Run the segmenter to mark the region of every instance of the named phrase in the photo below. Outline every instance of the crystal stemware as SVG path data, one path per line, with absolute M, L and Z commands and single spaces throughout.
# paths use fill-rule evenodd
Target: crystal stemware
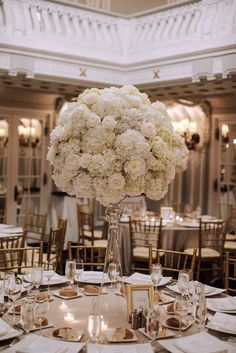
M 16 320 L 15 311 L 16 301 L 19 297 L 20 299 L 22 288 L 22 280 L 18 277 L 9 277 L 8 280 L 8 295 L 9 297 L 12 301 L 13 319 L 14 321 Z
M 88 315 L 87 324 L 87 328 L 88 334 L 90 338 L 90 342 L 97 343 L 99 342 L 99 337 L 101 330 L 101 315 L 100 315 L 97 313 L 91 313 Z
M 157 293 L 157 287 L 160 282 L 162 278 L 162 268 L 161 264 L 154 264 L 152 265 L 151 276 L 151 280 L 154 286 L 154 291 L 155 293 L 153 294 Z
M 182 298 L 180 300 L 176 300 L 174 306 L 174 311 L 176 315 L 179 320 L 179 332 L 178 336 L 181 336 L 182 326 L 183 321 L 186 316 L 188 315 L 189 307 L 188 302 Z
M 66 263 L 65 270 L 65 274 L 70 283 L 71 287 L 72 285 L 73 284 L 76 273 L 76 262 L 72 260 L 67 260 Z
M 35 325 L 40 327 L 40 334 L 42 334 L 42 325 L 45 319 L 45 314 L 48 312 L 49 308 L 49 304 L 48 306 L 49 299 L 46 299 L 48 300 L 43 302 L 37 303 L 37 306 L 35 308 Z
M 8 308 L 11 305 L 9 301 L 9 288 L 10 278 L 15 278 L 15 273 L 9 271 L 4 274 L 3 287 L 5 297 L 6 296 L 8 301 L 6 305 Z
M 117 282 L 119 278 L 119 271 L 118 264 L 111 262 L 113 263 L 109 263 L 108 270 L 108 274 L 107 272 L 108 278 L 109 279 L 111 283 L 111 287 L 112 289 L 116 287 Z
M 32 289 L 34 286 L 33 282 L 32 284 L 32 279 L 30 274 L 27 272 L 23 272 L 22 275 L 22 289 L 27 291 L 27 295 L 28 299 L 30 297 L 30 293 Z
M 77 259 L 75 260 L 76 262 L 76 282 L 77 280 L 78 290 L 79 288 L 79 282 L 82 276 L 84 269 L 84 264 L 83 259 Z
M 34 266 L 31 274 L 31 278 L 32 282 L 38 292 L 39 285 L 40 286 L 42 284 L 43 278 L 43 268 L 39 266 L 35 265 L 37 266 Z
M 187 270 L 183 270 L 179 272 L 178 277 L 178 281 L 177 283 L 178 289 L 181 294 L 183 298 L 189 296 L 189 282 L 192 280 L 191 275 L 191 271 Z
M 160 331 L 161 327 L 161 316 L 160 309 L 158 305 L 155 305 L 154 308 L 150 308 L 148 312 L 146 324 L 146 331 L 151 340 L 151 341 L 156 340 Z

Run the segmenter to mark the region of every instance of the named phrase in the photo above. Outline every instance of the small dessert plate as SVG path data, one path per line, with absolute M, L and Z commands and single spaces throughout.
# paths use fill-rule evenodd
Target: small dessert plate
M 79 292 L 76 293 L 78 294 L 69 296 L 67 295 L 68 296 L 61 295 L 59 291 L 54 291 L 52 294 L 55 296 L 60 298 L 66 300 L 77 298 L 82 296 L 83 295 Z
M 123 343 L 134 342 L 138 341 L 138 339 L 133 330 L 129 329 L 126 329 L 127 333 L 128 333 L 128 337 L 126 338 L 116 337 L 115 332 L 118 329 L 110 329 L 105 332 L 105 335 L 108 342 L 113 343 Z
M 193 321 L 186 320 L 182 320 L 181 331 L 185 331 L 192 325 L 194 321 L 192 320 Z M 171 317 L 167 319 L 163 325 L 163 326 L 172 330 L 179 330 L 179 327 L 177 327 L 173 325 L 173 326 L 169 323 L 167 323 L 167 320 L 171 319 Z M 177 321 L 176 317 L 173 316 L 172 318 L 176 319 Z
M 161 332 L 158 334 L 157 339 L 163 339 L 173 337 L 175 336 L 175 333 L 166 328 L 162 328 Z M 139 328 L 138 331 L 140 332 L 149 339 L 151 340 L 152 339 L 146 331 L 145 328 Z
M 63 328 L 59 328 L 53 331 L 52 336 L 53 334 L 53 337 L 63 340 L 68 341 L 76 342 L 80 341 L 81 337 L 82 337 L 83 333 L 82 331 L 78 331 L 73 328 L 69 327 L 61 327 Z

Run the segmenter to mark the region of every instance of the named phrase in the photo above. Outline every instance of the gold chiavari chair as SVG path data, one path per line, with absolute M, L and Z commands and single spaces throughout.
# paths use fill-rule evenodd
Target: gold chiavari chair
M 53 268 L 58 273 L 62 274 L 63 271 L 62 266 L 63 249 L 64 243 L 64 239 L 65 229 L 63 224 L 61 224 L 61 226 L 62 227 L 53 229 L 53 228 L 50 229 L 48 245 L 47 252 L 46 261 L 47 265 L 47 269 Z M 45 260 L 45 256 L 44 254 L 44 258 Z
M 102 239 L 102 234 L 103 236 L 102 230 L 97 230 L 95 229 L 94 220 L 94 212 L 92 207 L 88 205 L 81 205 L 77 204 L 77 211 L 78 227 L 79 231 L 78 242 L 85 245 L 93 245 L 102 247 L 106 247 L 107 245 L 107 241 L 106 239 Z
M 224 246 L 225 251 L 228 252 L 234 256 L 236 255 L 236 206 L 232 205 L 230 207 L 228 223 L 227 231 L 226 236 L 226 240 Z
M 131 271 L 142 271 L 149 272 L 149 244 L 151 244 L 154 249 L 159 249 L 160 245 L 162 233 L 162 217 L 159 221 L 145 220 L 138 220 L 130 217 L 129 225 L 130 229 L 131 245 L 132 255 L 131 253 L 132 259 L 132 266 Z
M 23 226 L 25 231 L 27 231 L 27 242 L 33 243 L 37 243 L 40 241 L 44 241 L 46 224 L 47 218 L 47 214 L 27 213 L 26 212 L 24 219 L 24 224 Z
M 104 269 L 104 265 L 106 252 L 106 248 L 97 246 L 88 245 L 72 244 L 69 240 L 68 245 L 68 259 L 71 260 L 75 258 L 76 259 L 82 259 L 86 270 L 100 270 L 100 271 Z
M 224 246 L 227 227 L 226 226 L 226 222 L 222 221 L 210 221 L 204 222 L 200 217 L 199 224 L 198 240 L 197 257 L 197 280 L 199 280 L 201 275 L 201 280 L 213 283 L 216 280 L 222 279 L 223 275 L 224 250 Z M 189 254 L 193 254 L 193 248 L 189 248 L 184 250 L 184 252 Z
M 24 270 L 31 269 L 36 264 L 42 267 L 43 263 L 43 242 L 39 242 L 39 247 L 28 247 L 10 248 L 0 249 L 0 271 L 5 272 L 11 270 L 20 273 Z
M 227 252 L 226 251 L 225 258 L 225 284 L 226 292 L 227 294 L 236 295 L 236 258 L 230 258 L 230 254 Z
M 23 247 L 27 244 L 25 244 L 26 236 L 26 232 L 21 233 L 23 234 L 17 235 L 13 235 L 2 237 L 0 237 L 0 249 L 9 248 L 16 248 Z
M 183 252 L 179 251 L 160 249 L 154 249 L 150 243 L 149 248 L 149 270 L 151 274 L 152 263 L 161 263 L 165 275 L 171 275 L 175 278 L 178 278 L 178 273 L 182 270 L 191 270 L 193 274 L 195 269 L 197 249 L 196 248 L 193 250 L 193 254 L 187 254 Z

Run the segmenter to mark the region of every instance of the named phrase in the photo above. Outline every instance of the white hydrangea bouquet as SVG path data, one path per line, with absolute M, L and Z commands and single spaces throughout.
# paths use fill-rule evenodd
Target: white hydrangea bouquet
M 64 111 L 58 120 L 57 125 L 51 133 L 51 145 L 48 152 L 48 159 L 54 167 L 53 178 L 58 188 L 72 196 L 95 198 L 105 206 L 111 203 L 117 203 L 125 197 L 143 194 L 154 200 L 159 200 L 167 193 L 169 183 L 174 179 L 176 164 L 175 149 L 183 145 L 183 140 L 181 136 L 174 132 L 165 105 L 160 102 L 151 103 L 146 95 L 133 86 L 124 86 L 120 88 L 115 87 L 100 89 L 93 88 L 85 90 L 78 98 L 76 103 L 70 103 L 68 109 Z

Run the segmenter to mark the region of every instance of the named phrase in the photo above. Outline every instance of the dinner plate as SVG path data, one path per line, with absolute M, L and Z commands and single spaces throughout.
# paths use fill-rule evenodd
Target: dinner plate
M 138 339 L 133 330 L 129 329 L 126 329 L 133 334 L 132 338 L 117 338 L 117 340 L 114 336 L 114 333 L 116 329 L 110 329 L 106 331 L 105 334 L 107 341 L 111 343 L 115 343 L 136 342 L 138 341 Z
M 173 337 L 175 336 L 175 333 L 171 331 L 167 328 L 164 327 L 158 335 L 156 339 L 163 339 Z M 153 338 L 146 332 L 145 328 L 139 328 L 138 331 L 140 332 L 149 339 L 151 340 Z
M 231 314 L 236 314 L 236 297 L 224 297 L 226 298 L 221 298 L 211 299 L 211 298 L 206 300 L 207 304 L 207 308 L 212 311 Z M 235 307 L 235 310 L 233 306 L 232 305 L 232 309 L 227 309 L 227 307 L 222 304 L 226 304 L 227 306 L 227 299 L 230 303 L 231 301 L 234 303 Z
M 236 335 L 236 316 L 218 312 L 211 318 L 211 320 L 207 323 L 206 327 L 213 330 L 226 333 L 233 335 Z
M 78 331 L 73 328 L 65 326 L 54 330 L 52 333 L 53 337 L 66 341 L 76 342 L 80 341 L 81 337 L 82 337 L 83 333 L 82 331 Z

